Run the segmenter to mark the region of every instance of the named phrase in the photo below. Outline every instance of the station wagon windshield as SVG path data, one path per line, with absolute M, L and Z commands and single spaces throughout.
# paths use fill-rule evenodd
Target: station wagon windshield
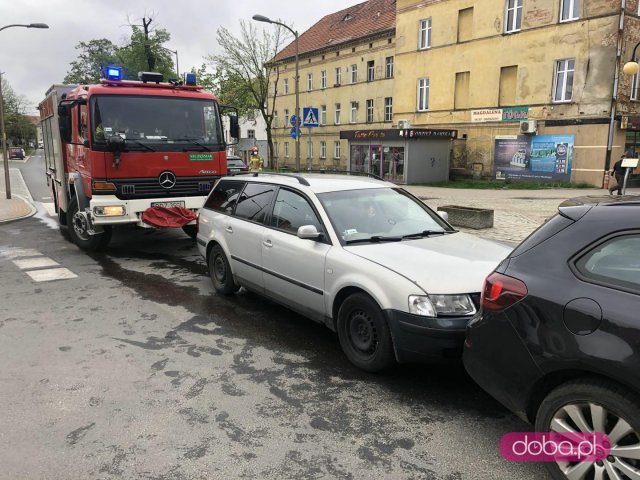
M 223 139 L 217 106 L 213 100 L 147 96 L 100 95 L 92 97 L 92 115 L 91 119 L 93 143 L 98 151 L 105 148 L 108 137 L 118 135 L 126 140 L 127 149 L 146 150 L 180 151 L 185 149 L 206 151 L 221 150 L 223 143 Z
M 317 195 L 342 241 L 347 244 L 388 241 L 404 241 L 453 232 L 446 223 L 424 205 L 400 189 L 388 188 L 375 188 L 330 192 Z

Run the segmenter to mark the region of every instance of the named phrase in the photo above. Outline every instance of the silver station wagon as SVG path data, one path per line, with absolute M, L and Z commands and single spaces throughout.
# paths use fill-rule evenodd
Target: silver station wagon
M 214 288 L 221 294 L 233 294 L 241 287 L 268 297 L 336 331 L 343 351 L 353 364 L 366 371 L 380 371 L 398 362 L 418 362 L 460 357 L 467 323 L 477 315 L 483 280 L 510 251 L 508 247 L 457 231 L 425 204 L 394 184 L 366 177 L 314 174 L 256 174 L 222 178 L 214 187 L 199 214 L 198 248 L 207 261 Z

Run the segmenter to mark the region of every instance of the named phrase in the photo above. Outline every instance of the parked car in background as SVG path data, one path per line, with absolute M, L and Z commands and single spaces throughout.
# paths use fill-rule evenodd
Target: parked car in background
M 8 152 L 9 158 L 24 159 L 26 155 L 24 149 L 21 147 L 9 147 Z
M 640 197 L 586 197 L 565 202 L 559 208 L 559 212 L 519 245 L 485 281 L 481 298 L 482 315 L 469 323 L 463 361 L 469 373 L 480 385 L 510 409 L 534 424 L 538 432 L 605 432 L 612 444 L 611 454 L 603 461 L 575 463 L 561 462 L 548 464 L 554 479 L 604 479 L 628 480 L 640 477 Z
M 234 156 L 227 156 L 227 170 L 229 174 L 244 173 L 249 171 L 248 166 L 244 163 L 240 157 Z
M 466 324 L 477 314 L 482 280 L 509 253 L 510 248 L 454 230 L 446 221 L 415 197 L 393 184 L 364 177 L 314 174 L 296 175 L 258 174 L 222 178 L 214 187 L 199 215 L 198 247 L 208 264 L 213 285 L 220 294 L 233 294 L 241 286 L 266 296 L 336 331 L 343 351 L 353 364 L 366 371 L 380 371 L 397 362 L 428 361 L 461 357 Z

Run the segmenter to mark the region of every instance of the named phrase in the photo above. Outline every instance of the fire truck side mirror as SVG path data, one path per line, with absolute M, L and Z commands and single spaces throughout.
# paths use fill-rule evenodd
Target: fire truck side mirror
M 61 103 L 58 107 L 59 125 L 60 135 L 62 141 L 67 143 L 71 142 L 71 104 L 65 103 Z
M 230 125 L 230 136 L 233 138 L 238 139 L 240 138 L 239 125 L 238 117 L 234 115 L 230 115 L 229 117 Z

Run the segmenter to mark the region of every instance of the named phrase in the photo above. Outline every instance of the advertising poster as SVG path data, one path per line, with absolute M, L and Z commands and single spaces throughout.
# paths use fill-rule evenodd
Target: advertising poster
M 514 139 L 495 139 L 494 168 L 495 178 L 501 180 L 564 181 L 570 181 L 571 169 L 574 146 L 574 135 L 537 135 L 533 136 L 519 136 Z

